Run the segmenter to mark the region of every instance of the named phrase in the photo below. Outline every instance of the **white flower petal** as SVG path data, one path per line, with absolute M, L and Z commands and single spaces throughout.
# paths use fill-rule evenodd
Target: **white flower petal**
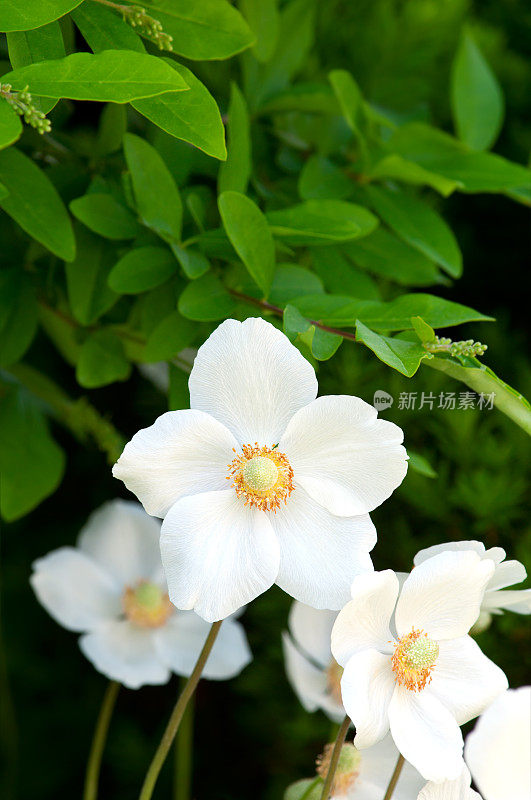
M 394 571 L 386 570 L 359 576 L 352 582 L 351 593 L 352 599 L 340 612 L 334 625 L 331 638 L 333 655 L 338 663 L 345 665 L 352 655 L 368 648 L 390 653 L 392 636 L 389 627 L 390 619 L 395 606 L 399 585 Z
M 82 651 L 98 670 L 109 678 L 120 682 L 129 688 L 136 689 L 146 684 L 158 685 L 166 683 L 171 675 L 168 669 L 159 659 L 155 649 L 152 630 L 134 625 L 128 621 L 118 620 L 100 624 L 96 629 L 80 638 L 79 644 Z
M 389 722 L 393 738 L 402 755 L 418 770 L 425 779 L 438 782 L 445 780 L 454 780 L 459 776 L 462 766 L 463 739 L 459 727 L 451 713 L 432 695 L 425 690 L 415 692 L 397 685 L 389 706 Z
M 298 601 L 293 601 L 289 614 L 288 625 L 293 638 L 297 645 L 325 670 L 332 660 L 332 656 L 330 643 L 331 633 L 337 615 L 336 611 L 314 608 Z
M 352 800 L 382 800 L 395 768 L 399 753 L 389 732 L 381 741 L 360 753 L 361 757 L 358 774 L 352 795 Z M 392 796 L 394 800 L 413 800 L 423 785 L 424 780 L 417 771 L 406 761 L 404 764 Z
M 88 556 L 71 547 L 62 547 L 37 560 L 33 564 L 34 571 L 30 579 L 31 584 L 39 601 L 53 618 L 67 629 L 79 632 L 89 630 L 102 621 L 117 616 L 121 613 L 121 587 Z
M 496 699 L 492 705 L 484 712 L 467 738 L 465 749 L 465 758 L 477 786 L 484 800 L 528 800 L 531 796 L 531 687 L 527 686 L 514 690 L 509 690 Z
M 135 502 L 115 500 L 106 503 L 92 514 L 80 534 L 78 542 L 80 549 L 93 559 L 104 569 L 112 575 L 120 586 L 132 585 L 142 579 L 156 581 L 163 580 L 159 541 L 160 535 L 160 522 L 146 514 L 141 505 Z
M 327 676 L 324 670 L 314 665 L 299 649 L 288 634 L 284 632 L 282 638 L 283 649 L 286 672 L 291 685 L 303 707 L 311 713 L 320 708 L 334 721 L 340 721 L 344 718 L 345 714 L 342 704 L 337 702 L 328 690 Z
M 476 642 L 469 635 L 460 638 L 439 643 L 439 655 L 432 673 L 432 680 L 425 690 L 435 696 L 454 716 L 458 724 L 462 725 L 480 714 L 508 686 L 507 679 L 502 670 L 483 654 Z
M 279 545 L 266 513 L 244 505 L 232 489 L 184 497 L 171 508 L 162 525 L 161 553 L 171 601 L 180 609 L 193 609 L 208 622 L 223 619 L 265 591 L 275 582 L 279 566 Z
M 374 569 L 368 552 L 375 546 L 377 534 L 368 514 L 357 517 L 335 517 L 311 498 L 302 487 L 297 486 L 285 505 L 268 517 L 277 536 L 280 547 L 280 567 L 276 582 L 285 591 L 295 598 L 316 608 L 340 609 L 349 598 L 349 588 L 355 576 Z
M 282 332 L 261 318 L 249 318 L 242 322 L 230 319 L 223 322 L 199 349 L 189 380 L 191 407 L 208 413 L 224 424 L 242 444 L 255 443 L 271 446 L 277 444 L 292 415 L 317 396 L 317 382 L 313 368 Z
M 136 495 L 148 513 L 154 516 L 164 517 L 171 506 L 182 496 L 226 489 L 227 485 L 228 465 L 234 456 L 233 450 L 238 444 L 228 429 L 215 419 L 201 411 L 187 409 L 183 411 L 171 411 L 161 415 L 152 426 L 138 431 L 125 447 L 118 461 L 113 468 L 113 475 L 124 482 L 128 489 Z
M 155 643 L 160 660 L 174 672 L 187 678 L 191 673 L 212 626 L 192 611 L 181 611 L 173 615 L 166 624 L 155 631 L 154 636 Z M 224 680 L 232 678 L 239 674 L 252 659 L 252 655 L 242 625 L 232 619 L 227 619 L 222 624 L 202 673 L 202 678 L 217 680 Z
M 449 639 L 466 635 L 478 617 L 485 587 L 494 570 L 494 563 L 488 559 L 481 560 L 479 555 L 472 551 L 450 551 L 441 553 L 416 566 L 406 580 L 397 603 L 395 618 L 396 625 L 399 636 L 406 634 L 414 627 L 422 629 L 431 637 L 437 639 Z
M 294 471 L 295 479 L 318 502 L 334 514 L 341 516 L 352 516 L 367 513 L 383 503 L 401 483 L 407 471 L 407 453 L 402 445 L 403 431 L 393 423 L 378 419 L 376 410 L 359 398 L 345 395 L 320 397 L 297 412 L 290 421 L 279 445 L 279 450 L 286 454 Z
M 486 591 L 482 604 L 482 608 L 489 611 L 494 612 L 500 609 L 506 609 L 518 614 L 531 614 L 531 589 L 523 590 L 504 590 Z
M 342 699 L 346 712 L 356 727 L 355 746 L 361 749 L 368 748 L 383 738 L 389 729 L 388 709 L 395 689 L 395 683 L 390 657 L 375 650 L 365 650 L 351 657 L 345 667 L 341 682 Z
M 416 566 L 430 558 L 443 552 L 450 552 L 471 550 L 483 557 L 485 553 L 485 547 L 483 543 L 474 540 L 468 541 L 455 541 L 439 544 L 421 550 L 414 556 L 414 565 Z
M 527 573 L 523 564 L 516 560 L 508 560 L 496 566 L 495 572 L 487 585 L 487 591 L 503 589 L 509 586 L 520 583 L 527 577 Z
M 444 781 L 440 783 L 428 782 L 418 796 L 417 800 L 482 800 L 479 794 L 471 788 L 471 777 L 468 768 L 463 763 L 463 768 L 459 777 L 452 781 Z

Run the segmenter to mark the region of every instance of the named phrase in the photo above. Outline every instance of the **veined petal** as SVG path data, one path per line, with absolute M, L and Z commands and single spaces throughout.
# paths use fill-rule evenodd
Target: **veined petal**
M 266 513 L 244 505 L 231 489 L 183 497 L 171 508 L 162 525 L 161 554 L 171 600 L 177 608 L 186 610 L 193 609 L 208 622 L 223 619 L 265 591 L 275 582 L 279 567 L 279 545 Z
M 168 668 L 159 659 L 156 653 L 152 630 L 139 627 L 125 620 L 114 620 L 100 625 L 94 630 L 80 638 L 79 644 L 82 651 L 98 670 L 112 680 L 116 680 L 130 688 L 136 689 L 146 684 L 158 685 L 166 683 L 170 675 Z
M 232 432 L 240 444 L 253 443 L 270 446 L 277 444 L 290 419 L 297 411 L 317 396 L 317 382 L 313 368 L 282 332 L 261 318 L 249 318 L 242 322 L 230 319 L 223 322 L 198 350 L 189 381 L 191 407 L 211 414 Z
M 228 429 L 215 419 L 202 411 L 189 410 L 164 412 L 150 427 L 138 431 L 125 447 L 118 461 L 113 468 L 113 475 L 124 482 L 128 489 L 136 495 L 148 513 L 154 516 L 164 517 L 170 508 L 180 497 L 210 491 L 227 489 L 227 467 L 238 444 Z
M 374 569 L 369 554 L 376 542 L 376 531 L 368 514 L 357 517 L 335 517 L 308 495 L 302 487 L 297 486 L 286 504 L 268 517 L 277 536 L 280 547 L 280 566 L 276 582 L 283 590 L 302 602 L 317 608 L 340 609 L 349 598 L 349 588 L 355 576 Z
M 483 654 L 476 642 L 469 635 L 460 638 L 439 643 L 439 654 L 432 675 L 432 680 L 426 687 L 425 691 L 434 695 L 454 716 L 459 726 L 477 716 L 492 703 L 494 699 L 508 687 L 507 679 L 502 670 Z
M 286 672 L 292 687 L 305 710 L 312 712 L 320 708 L 331 718 L 338 721 L 342 720 L 345 714 L 342 704 L 337 702 L 329 691 L 326 672 L 313 664 L 298 648 L 291 638 L 288 633 L 284 632 L 282 638 L 283 649 Z
M 154 631 L 154 641 L 160 660 L 178 675 L 189 677 L 195 665 L 210 630 L 211 625 L 192 611 L 182 611 L 172 615 L 167 624 Z M 232 678 L 239 674 L 252 659 L 252 655 L 242 625 L 232 619 L 226 619 L 220 629 L 202 673 L 202 678 L 217 680 L 224 680 Z
M 380 742 L 362 752 L 358 775 L 351 800 L 382 800 L 396 765 L 399 752 L 389 732 Z M 414 800 L 425 781 L 416 770 L 406 761 L 404 764 L 392 796 L 394 800 Z
M 414 692 L 404 687 L 396 686 L 389 708 L 389 720 L 392 736 L 400 752 L 421 774 L 425 779 L 438 782 L 445 780 L 454 780 L 459 776 L 462 766 L 463 741 L 460 729 L 452 714 L 443 706 L 437 698 L 425 691 Z
M 443 552 L 450 552 L 471 550 L 483 557 L 485 553 L 485 547 L 483 543 L 475 540 L 467 541 L 455 541 L 434 545 L 419 551 L 414 558 L 414 565 L 417 566 L 428 559 Z
M 356 727 L 355 746 L 361 749 L 368 748 L 383 738 L 389 729 L 388 709 L 395 689 L 395 683 L 391 665 L 391 657 L 374 650 L 365 650 L 351 657 L 345 667 L 341 683 L 342 697 L 345 710 Z
M 69 547 L 62 547 L 37 560 L 33 564 L 34 571 L 29 581 L 39 601 L 53 618 L 67 629 L 79 632 L 89 630 L 102 621 L 118 616 L 121 612 L 121 588 L 116 581 L 88 556 L 76 549 Z
M 106 503 L 92 514 L 80 533 L 79 548 L 114 577 L 120 586 L 132 585 L 142 579 L 156 581 L 163 580 L 159 541 L 160 535 L 160 522 L 147 514 L 139 503 L 120 500 L 116 500 Z
M 487 585 L 486 591 L 499 590 L 522 582 L 527 577 L 527 573 L 523 564 L 516 560 L 509 560 L 498 564 L 492 577 Z
M 477 786 L 485 800 L 528 800 L 531 794 L 531 687 L 527 686 L 513 690 L 509 690 L 498 697 L 479 719 L 474 729 L 466 739 L 465 758 Z
M 481 603 L 486 584 L 494 572 L 494 563 L 488 559 L 481 560 L 480 556 L 472 551 L 449 551 L 440 553 L 415 567 L 405 582 L 398 600 L 395 615 L 396 628 L 399 636 L 406 634 L 414 627 L 424 630 L 432 639 L 450 639 L 466 635 L 479 616 Z
M 389 625 L 398 594 L 398 579 L 393 571 L 386 570 L 358 576 L 353 582 L 351 589 L 351 599 L 340 612 L 332 630 L 332 651 L 336 661 L 344 666 L 352 655 L 368 648 L 372 648 L 381 652 L 392 653 L 391 643 L 392 637 Z
M 482 800 L 479 794 L 471 788 L 471 778 L 469 770 L 463 762 L 463 768 L 461 773 L 458 778 L 452 781 L 444 781 L 440 783 L 428 782 L 418 796 L 417 800 Z
M 329 666 L 332 658 L 330 643 L 331 632 L 338 612 L 324 609 L 317 609 L 295 600 L 290 609 L 288 625 L 293 638 L 297 645 L 316 663 L 325 669 Z
M 376 410 L 359 398 L 345 395 L 320 397 L 297 412 L 291 420 L 279 444 L 279 449 L 286 454 L 294 471 L 295 479 L 314 499 L 334 514 L 341 516 L 354 516 L 369 512 L 386 500 L 402 481 L 407 471 L 407 453 L 402 445 L 403 431 L 393 423 L 378 419 Z
M 486 591 L 481 607 L 487 611 L 495 612 L 500 609 L 506 609 L 515 613 L 526 614 L 531 614 L 531 589 L 523 590 L 502 590 Z

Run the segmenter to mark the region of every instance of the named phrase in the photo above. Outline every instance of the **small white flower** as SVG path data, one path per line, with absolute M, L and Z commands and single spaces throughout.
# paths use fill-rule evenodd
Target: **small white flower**
M 484 712 L 467 738 L 465 748 L 465 758 L 477 786 L 484 800 L 528 800 L 531 796 L 531 686 L 526 686 L 518 689 L 510 690 L 500 695 Z
M 34 562 L 31 584 L 39 600 L 53 618 L 67 629 L 84 634 L 79 642 L 82 651 L 99 671 L 131 688 L 138 688 L 145 684 L 164 684 L 172 672 L 189 677 L 208 634 L 209 625 L 193 612 L 179 612 L 170 604 L 160 558 L 160 522 L 148 516 L 139 504 L 117 500 L 107 503 L 93 513 L 80 533 L 77 548 L 63 547 Z M 203 672 L 203 678 L 226 679 L 236 676 L 250 661 L 251 655 L 242 626 L 232 618 L 223 623 Z
M 487 550 L 481 542 L 472 540 L 447 543 L 433 546 L 419 551 L 414 559 L 414 564 L 418 565 L 427 559 L 442 552 L 453 551 L 473 550 L 484 559 L 489 559 L 495 564 L 495 570 L 486 587 L 478 619 L 473 627 L 477 633 L 489 626 L 493 614 L 502 614 L 504 609 L 523 614 L 531 614 L 531 589 L 515 590 L 508 591 L 507 587 L 522 582 L 527 576 L 526 570 L 523 564 L 516 560 L 505 561 L 506 555 L 505 551 L 499 547 L 494 547 Z
M 449 781 L 444 781 L 440 783 L 428 782 L 423 788 L 418 796 L 417 800 L 482 800 L 481 796 L 471 788 L 471 776 L 469 771 L 464 762 L 461 773 L 455 780 Z M 510 800 L 507 796 L 503 800 Z
M 455 780 L 461 772 L 463 741 L 459 726 L 481 713 L 508 685 L 504 673 L 483 654 L 473 639 L 466 634 L 477 618 L 484 589 L 494 570 L 494 563 L 471 551 L 441 553 L 417 566 L 405 581 L 399 596 L 399 580 L 391 570 L 356 576 L 351 588 L 352 599 L 339 614 L 332 632 L 332 653 L 344 670 L 341 682 L 343 703 L 356 728 L 355 745 L 362 750 L 382 739 L 389 729 L 400 752 L 429 781 Z
M 163 518 L 161 549 L 171 600 L 178 608 L 193 609 L 207 621 L 220 620 L 276 583 L 295 598 L 318 608 L 339 609 L 348 598 L 348 588 L 355 575 L 373 568 L 369 555 L 377 536 L 368 513 L 387 499 L 406 475 L 407 461 L 402 430 L 389 421 L 378 420 L 376 410 L 356 396 L 317 396 L 317 382 L 313 368 L 281 331 L 258 317 L 243 321 L 225 320 L 199 349 L 189 380 L 191 409 L 164 413 L 152 426 L 135 434 L 112 471 L 140 499 L 148 513 Z

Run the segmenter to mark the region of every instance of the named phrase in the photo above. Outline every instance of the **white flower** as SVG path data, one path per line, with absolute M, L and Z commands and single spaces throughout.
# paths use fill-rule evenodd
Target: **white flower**
M 474 729 L 467 737 L 465 748 L 465 759 L 472 773 L 475 782 L 484 800 L 528 800 L 531 796 L 531 686 L 527 686 L 513 690 L 509 690 L 498 697 L 481 716 Z
M 171 600 L 179 608 L 196 610 L 206 621 L 220 620 L 276 583 L 295 598 L 316 607 L 339 609 L 348 598 L 348 588 L 355 575 L 373 568 L 369 556 L 377 535 L 367 513 L 383 502 L 403 480 L 408 466 L 402 431 L 390 421 L 378 420 L 376 410 L 356 396 L 317 396 L 317 382 L 313 368 L 281 332 L 261 318 L 243 321 L 225 320 L 199 349 L 189 380 L 191 409 L 164 413 L 152 426 L 135 434 L 112 471 L 140 499 L 148 513 L 163 518 L 161 549 Z
M 492 614 L 503 614 L 503 609 L 522 614 L 531 614 L 531 589 L 506 591 L 506 587 L 522 582 L 527 576 L 526 570 L 523 564 L 516 560 L 505 561 L 506 553 L 501 547 L 494 547 L 487 550 L 481 542 L 472 540 L 447 543 L 433 546 L 419 551 L 414 559 L 414 564 L 418 565 L 427 559 L 442 552 L 453 551 L 473 550 L 484 559 L 489 559 L 495 564 L 495 570 L 487 585 L 481 605 L 479 617 L 474 627 L 477 633 L 489 626 Z
M 471 788 L 471 776 L 469 770 L 463 762 L 462 770 L 459 776 L 455 780 L 449 781 L 444 781 L 440 783 L 428 782 L 423 788 L 418 796 L 417 800 L 482 800 L 481 796 Z M 510 800 L 507 796 L 503 800 Z
M 341 682 L 343 704 L 356 727 L 355 745 L 362 750 L 382 739 L 389 729 L 400 752 L 429 781 L 455 780 L 461 772 L 463 743 L 459 726 L 481 713 L 508 684 L 503 672 L 485 656 L 467 632 L 477 617 L 484 589 L 494 570 L 494 563 L 488 559 L 482 560 L 474 551 L 442 553 L 420 564 L 407 578 L 399 594 L 399 580 L 391 570 L 356 576 L 351 589 L 352 599 L 339 614 L 332 632 L 332 653 L 344 670 Z
M 40 602 L 55 620 L 69 630 L 84 633 L 79 642 L 82 651 L 99 671 L 131 688 L 138 688 L 145 684 L 164 684 L 172 672 L 189 677 L 208 634 L 209 626 L 193 612 L 178 612 L 170 603 L 161 564 L 159 544 L 160 522 L 148 516 L 139 504 L 117 500 L 107 503 L 93 513 L 80 533 L 77 548 L 63 547 L 34 562 L 31 584 Z M 203 678 L 228 679 L 238 674 L 252 659 L 242 626 L 232 618 L 223 623 L 203 672 Z

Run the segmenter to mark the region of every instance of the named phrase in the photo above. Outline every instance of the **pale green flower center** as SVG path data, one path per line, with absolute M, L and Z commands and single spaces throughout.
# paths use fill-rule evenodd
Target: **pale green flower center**
M 172 613 L 173 608 L 168 596 L 157 584 L 142 580 L 133 586 L 126 587 L 122 599 L 124 614 L 129 621 L 141 627 L 159 627 L 164 624 Z
M 278 479 L 278 469 L 275 463 L 270 458 L 263 456 L 255 456 L 246 462 L 243 468 L 243 478 L 248 487 L 252 490 L 262 492 L 271 489 L 276 483 Z
M 433 666 L 439 654 L 439 643 L 426 637 L 421 637 L 410 643 L 405 652 L 405 660 L 409 667 L 416 670 L 422 670 Z
M 411 632 L 401 637 L 395 648 L 392 658 L 392 667 L 398 683 L 413 691 L 421 691 L 431 681 L 432 671 L 439 655 L 439 644 L 430 638 L 421 630 L 412 628 Z
M 154 610 L 160 607 L 163 597 L 163 592 L 157 585 L 147 582 L 143 582 L 134 591 L 134 597 L 139 606 L 140 606 L 146 610 Z

